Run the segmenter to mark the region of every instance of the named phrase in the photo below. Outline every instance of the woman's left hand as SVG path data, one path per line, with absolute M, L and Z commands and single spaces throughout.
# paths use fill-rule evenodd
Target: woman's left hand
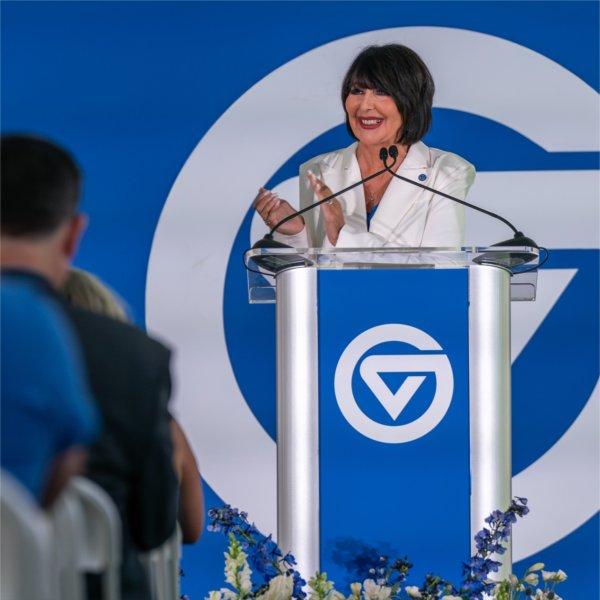
M 345 221 L 341 205 L 337 198 L 325 203 L 320 206 L 322 213 L 324 217 L 326 234 L 331 244 L 335 246 L 338 239 L 340 230 L 344 227 Z M 308 180 L 318 200 L 322 200 L 333 193 L 327 185 L 313 173 L 309 170 L 307 173 Z

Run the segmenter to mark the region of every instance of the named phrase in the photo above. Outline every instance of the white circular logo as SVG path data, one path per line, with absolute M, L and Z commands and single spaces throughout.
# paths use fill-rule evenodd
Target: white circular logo
M 358 336 L 346 347 L 339 360 L 336 368 L 334 384 L 337 402 L 341 412 L 352 427 L 368 438 L 385 443 L 403 443 L 412 441 L 424 436 L 436 427 L 444 417 L 451 403 L 454 386 L 453 372 L 448 357 L 444 354 L 369 355 L 360 364 L 360 374 L 367 386 L 393 420 L 397 420 L 427 376 L 435 375 L 436 381 L 435 392 L 431 404 L 421 416 L 410 423 L 394 425 L 383 424 L 373 420 L 360 409 L 353 392 L 352 380 L 354 371 L 362 356 L 374 346 L 387 342 L 403 342 L 423 351 L 442 350 L 436 340 L 421 330 L 405 324 L 386 324 L 371 328 Z M 410 373 L 396 392 L 392 393 L 381 377 L 381 373 L 405 373 Z

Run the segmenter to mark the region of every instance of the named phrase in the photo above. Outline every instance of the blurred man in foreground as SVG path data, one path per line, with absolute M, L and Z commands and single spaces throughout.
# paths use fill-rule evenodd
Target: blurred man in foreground
M 89 381 L 103 421 L 103 428 L 98 441 L 91 446 L 86 474 L 110 494 L 120 513 L 123 525 L 122 597 L 128 600 L 149 598 L 145 577 L 136 552 L 147 551 L 162 544 L 175 530 L 177 510 L 177 481 L 172 464 L 172 447 L 167 406 L 170 394 L 169 351 L 136 328 L 78 308 L 62 305 L 81 343 Z M 3 282 L 25 282 L 47 298 L 58 304 L 63 304 L 56 291 L 62 286 L 86 222 L 78 210 L 80 175 L 77 165 L 66 152 L 49 141 L 27 136 L 2 136 L 1 147 L 2 184 L 1 229 L 1 261 Z M 97 581 L 90 580 L 87 594 L 93 598 L 98 597 Z

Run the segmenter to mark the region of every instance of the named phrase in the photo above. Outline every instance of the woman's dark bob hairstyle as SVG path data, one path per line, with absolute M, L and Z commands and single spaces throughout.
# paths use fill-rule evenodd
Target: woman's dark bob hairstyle
M 342 86 L 342 101 L 345 109 L 346 100 L 353 87 L 377 90 L 385 93 L 393 98 L 402 118 L 403 124 L 397 143 L 408 146 L 420 140 L 427 132 L 430 126 L 432 117 L 431 109 L 435 87 L 431 74 L 422 59 L 412 50 L 405 46 L 397 44 L 367 47 L 356 57 L 345 76 Z M 346 113 L 346 124 L 348 131 L 353 138 L 357 139 L 350 126 L 348 116 Z

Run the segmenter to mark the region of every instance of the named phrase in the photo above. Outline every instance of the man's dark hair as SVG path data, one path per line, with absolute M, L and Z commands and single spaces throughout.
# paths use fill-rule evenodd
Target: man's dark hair
M 0 220 L 2 233 L 17 237 L 36 237 L 50 234 L 76 213 L 80 192 L 81 174 L 74 160 L 67 152 L 50 141 L 28 135 L 3 135 L 0 142 L 1 180 L 1 203 Z
M 405 46 L 397 44 L 390 44 L 381 46 L 368 46 L 354 60 L 345 76 L 342 86 L 342 102 L 345 109 L 345 102 L 353 87 L 377 90 L 385 93 L 393 98 L 403 121 L 403 125 L 397 143 L 410 145 L 422 139 L 429 129 L 432 117 L 431 109 L 435 87 L 431 74 L 422 59 L 412 50 Z M 346 113 L 346 124 L 349 134 L 357 140 L 350 126 L 348 116 Z

